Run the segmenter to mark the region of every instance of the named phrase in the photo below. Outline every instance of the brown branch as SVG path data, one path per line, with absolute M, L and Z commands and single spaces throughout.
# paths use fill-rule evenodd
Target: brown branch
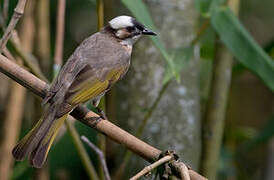
M 107 166 L 105 158 L 104 153 L 91 142 L 89 141 L 87 137 L 83 136 L 81 136 L 82 141 L 86 142 L 86 143 L 90 148 L 94 150 L 99 157 L 101 164 L 103 168 L 104 174 L 106 180 L 111 180 L 109 172 Z
M 19 0 L 15 9 L 14 10 L 13 16 L 12 17 L 7 28 L 4 33 L 4 34 L 1 39 L 0 42 L 0 52 L 2 52 L 2 50 L 6 45 L 6 44 L 10 37 L 12 32 L 14 29 L 18 21 L 22 15 L 23 15 L 26 2 L 26 0 Z
M 189 174 L 188 167 L 183 163 L 179 161 L 172 161 L 171 164 L 172 167 L 176 169 L 174 170 L 179 173 L 180 178 L 183 180 L 190 180 L 190 176 Z
M 93 117 L 100 117 L 97 114 L 89 110 L 83 106 L 77 106 L 71 113 L 72 116 L 81 122 L 95 129 L 104 134 L 116 142 L 124 146 L 140 156 L 149 162 L 153 162 L 158 159 L 159 155 L 161 154 L 161 150 L 157 149 L 150 145 L 144 142 L 130 134 L 108 121 L 103 119 L 97 123 L 96 127 L 94 124 Z M 30 90 L 40 97 L 44 98 L 49 87 L 46 83 L 36 77 L 27 71 L 23 69 L 2 55 L 0 55 L 0 71 Z M 191 179 L 201 179 L 199 175 L 195 171 L 189 170 L 189 172 Z
M 154 169 L 161 165 L 170 161 L 174 159 L 174 156 L 172 155 L 169 155 L 165 156 L 152 164 L 148 166 L 147 166 L 142 170 L 134 176 L 131 178 L 129 179 L 132 180 L 136 180 L 149 173 Z

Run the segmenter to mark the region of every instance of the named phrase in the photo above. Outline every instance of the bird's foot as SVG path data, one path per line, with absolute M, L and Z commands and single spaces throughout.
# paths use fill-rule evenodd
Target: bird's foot
M 96 127 L 96 126 L 102 119 L 100 116 L 98 117 L 90 117 L 89 116 L 88 121 L 91 121 L 92 125 L 91 127 L 93 128 Z
M 108 120 L 107 119 L 106 115 L 104 111 L 98 107 L 96 107 L 96 109 L 98 112 L 98 114 L 100 117 L 101 118 L 104 120 Z

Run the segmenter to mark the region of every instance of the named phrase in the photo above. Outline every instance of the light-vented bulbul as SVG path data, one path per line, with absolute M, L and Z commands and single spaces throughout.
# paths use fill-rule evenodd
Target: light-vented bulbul
M 129 68 L 133 44 L 143 35 L 157 35 L 133 18 L 128 16 L 118 16 L 110 21 L 101 31 L 92 35 L 83 41 L 70 57 L 60 71 L 58 75 L 53 82 L 43 101 L 45 109 L 42 117 L 35 126 L 14 148 L 12 152 L 16 160 L 23 160 L 27 155 L 32 166 L 38 168 L 42 167 L 45 161 L 50 148 L 59 129 L 70 112 L 78 105 L 86 102 L 91 99 L 94 106 L 97 107 L 101 98 L 112 86 L 116 82 L 123 77 Z

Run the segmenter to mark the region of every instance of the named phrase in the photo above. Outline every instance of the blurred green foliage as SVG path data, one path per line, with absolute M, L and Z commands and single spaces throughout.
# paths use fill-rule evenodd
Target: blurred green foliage
M 241 24 L 237 18 L 233 15 L 232 11 L 228 8 L 217 8 L 213 13 L 211 22 L 216 31 L 219 35 L 222 41 L 226 46 L 231 51 L 238 61 L 261 78 L 270 89 L 274 92 L 274 79 L 273 81 L 274 73 L 274 62 L 264 51 L 254 40 L 245 29 Z

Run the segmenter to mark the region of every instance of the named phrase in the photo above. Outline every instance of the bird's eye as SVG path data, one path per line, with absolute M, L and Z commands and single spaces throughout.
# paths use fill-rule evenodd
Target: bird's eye
M 126 28 L 128 32 L 133 32 L 135 29 L 135 27 L 128 27 Z

